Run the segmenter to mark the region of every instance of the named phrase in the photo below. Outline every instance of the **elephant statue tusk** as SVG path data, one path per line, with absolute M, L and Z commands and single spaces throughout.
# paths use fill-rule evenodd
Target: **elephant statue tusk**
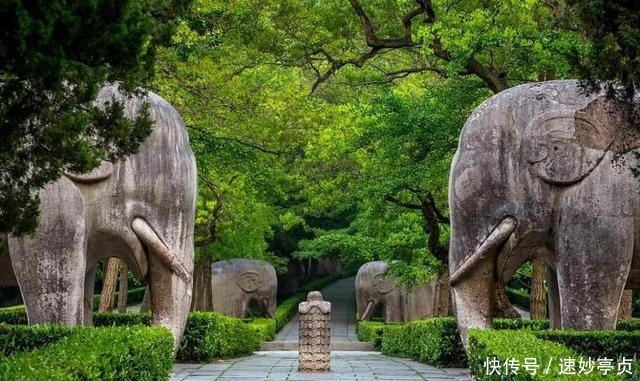
M 367 321 L 370 320 L 371 316 L 370 316 L 373 312 L 375 304 L 373 300 L 369 300 L 366 308 L 359 320 L 363 321 Z
M 132 229 L 137 236 L 149 249 L 149 253 L 155 255 L 163 264 L 169 268 L 187 283 L 190 283 L 191 277 L 184 265 L 179 258 L 179 256 L 168 248 L 152 228 L 143 218 L 137 217 L 132 221 Z
M 274 318 L 272 314 L 270 313 L 269 308 L 269 302 L 268 298 L 262 298 L 262 306 L 263 312 L 267 318 Z
M 478 249 L 458 268 L 450 278 L 449 286 L 453 287 L 463 279 L 474 268 L 489 255 L 495 253 L 499 246 L 506 241 L 517 225 L 517 221 L 514 217 L 508 216 L 502 220 L 482 243 Z

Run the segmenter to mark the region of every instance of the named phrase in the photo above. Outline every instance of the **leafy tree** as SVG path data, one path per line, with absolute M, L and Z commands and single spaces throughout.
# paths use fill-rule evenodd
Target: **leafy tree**
M 2 40 L 0 47 L 0 152 L 0 232 L 27 233 L 36 229 L 39 203 L 37 191 L 58 178 L 64 171 L 85 172 L 95 168 L 101 160 L 114 158 L 135 152 L 139 144 L 151 130 L 150 119 L 145 111 L 132 120 L 125 117 L 121 106 L 113 101 L 103 111 L 94 104 L 98 89 L 106 82 L 120 81 L 122 92 L 130 93 L 138 86 L 145 84 L 151 78 L 156 48 L 168 40 L 173 30 L 173 20 L 187 8 L 189 0 L 112 1 L 108 0 L 76 1 L 32 1 L 10 0 L 0 4 L 0 33 Z
M 576 19 L 566 21 L 579 29 L 585 37 L 591 47 L 586 54 L 576 51 L 573 56 L 575 64 L 587 88 L 592 91 L 600 88 L 604 80 L 613 81 L 606 85 L 609 95 L 617 99 L 626 100 L 632 100 L 640 79 L 640 22 L 640 4 L 632 0 L 611 1 L 597 0 L 589 0 L 585 1 L 569 0 L 570 12 L 565 12 L 565 19 L 572 17 Z

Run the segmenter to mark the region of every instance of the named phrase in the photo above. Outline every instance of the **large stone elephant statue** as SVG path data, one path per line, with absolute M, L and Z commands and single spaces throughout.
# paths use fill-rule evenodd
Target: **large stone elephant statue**
M 377 310 L 381 310 L 385 322 L 406 322 L 431 317 L 438 315 L 438 305 L 439 289 L 436 281 L 414 286 L 409 290 L 406 286 L 398 285 L 395 279 L 384 274 L 389 266 L 383 261 L 374 261 L 363 264 L 356 273 L 355 283 L 357 314 L 358 320 L 371 320 Z
M 225 315 L 243 318 L 253 313 L 272 318 L 275 312 L 277 300 L 277 279 L 276 272 L 273 266 L 265 261 L 246 259 L 232 259 L 219 261 L 212 264 L 211 282 L 212 286 L 212 302 L 213 310 Z
M 132 117 L 147 102 L 154 125 L 153 130 L 140 147 L 138 153 L 112 162 L 105 161 L 94 171 L 82 175 L 67 173 L 57 181 L 48 185 L 40 192 L 41 214 L 37 230 L 33 235 L 22 238 L 9 237 L 8 244 L 12 264 L 25 303 L 29 324 L 41 323 L 90 324 L 92 319 L 92 302 L 96 264 L 105 257 L 118 257 L 126 262 L 136 277 L 148 279 L 154 324 L 167 327 L 172 333 L 177 344 L 184 330 L 191 298 L 194 246 L 193 241 L 197 180 L 195 159 L 189 144 L 186 128 L 176 110 L 162 98 L 150 92 L 141 97 L 126 97 L 121 94 L 115 85 L 105 86 L 99 93 L 98 103 L 103 104 L 114 99 L 124 104 L 125 112 Z
M 556 328 L 587 329 L 611 329 L 615 327 L 619 302 L 624 289 L 640 287 L 640 185 L 632 170 L 639 162 L 634 150 L 640 146 L 640 129 L 632 124 L 629 109 L 609 100 L 602 94 L 584 95 L 576 81 L 552 81 L 519 86 L 497 94 L 478 107 L 465 124 L 451 170 L 449 197 L 451 213 L 450 265 L 453 300 L 460 330 L 465 344 L 469 327 L 491 327 L 494 289 L 496 284 L 508 281 L 523 262 L 533 258 L 544 258 L 549 268 L 548 286 L 552 325 Z

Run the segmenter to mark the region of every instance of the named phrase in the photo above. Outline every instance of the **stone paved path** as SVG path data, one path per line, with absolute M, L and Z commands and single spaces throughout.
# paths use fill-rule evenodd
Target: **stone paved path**
M 331 338 L 332 342 L 358 342 L 356 334 L 355 287 L 355 277 L 351 277 L 338 280 L 322 290 L 324 300 L 331 302 Z M 281 330 L 274 341 L 279 342 L 298 342 L 298 313 Z
M 404 381 L 417 380 L 446 381 L 470 380 L 467 369 L 440 369 L 408 359 L 387 357 L 377 352 L 357 351 L 359 346 L 372 347 L 367 343 L 359 343 L 356 334 L 354 277 L 339 280 L 322 290 L 324 299 L 332 303 L 331 341 L 349 347 L 350 351 L 340 351 L 332 350 L 331 373 L 298 373 L 297 368 L 297 351 L 278 351 L 278 345 L 267 346 L 271 351 L 255 352 L 254 356 L 233 359 L 206 364 L 175 364 L 171 381 L 202 381 L 215 380 L 238 381 L 306 381 L 327 380 L 362 381 L 373 380 Z M 298 314 L 282 329 L 273 342 L 265 344 L 282 344 L 286 347 L 297 348 L 298 334 Z
M 207 364 L 175 364 L 174 369 L 174 374 L 170 381 L 203 381 L 207 380 L 246 381 L 316 381 L 325 380 L 358 381 L 378 380 L 397 381 L 424 380 L 433 381 L 452 381 L 471 380 L 466 369 L 440 369 L 406 359 L 388 357 L 376 352 L 332 352 L 331 373 L 298 373 L 297 368 L 297 352 L 289 351 L 283 352 L 256 352 L 253 356 L 228 360 Z

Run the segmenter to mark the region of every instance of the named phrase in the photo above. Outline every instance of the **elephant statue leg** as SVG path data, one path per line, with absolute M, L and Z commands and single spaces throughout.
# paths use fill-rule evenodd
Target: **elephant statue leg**
M 93 301 L 96 269 L 95 265 L 88 270 L 85 276 L 84 299 L 84 324 L 89 326 L 93 325 L 93 312 Z
M 40 192 L 41 204 L 41 215 L 37 232 L 30 236 L 19 238 L 9 237 L 9 248 L 11 259 L 25 304 L 29 323 L 33 324 L 53 322 L 74 325 L 82 324 L 84 320 L 84 307 L 85 261 L 86 231 L 83 200 L 76 186 L 68 179 L 62 178 L 58 181 L 48 185 Z M 60 209 L 60 205 L 66 206 Z
M 184 262 L 179 258 L 193 258 L 193 230 L 187 228 L 170 231 L 157 231 L 141 218 L 135 218 L 132 224 L 132 229 L 146 248 L 149 254 L 149 286 L 153 323 L 168 328 L 174 336 L 176 348 L 183 333 L 190 306 L 193 280 L 191 276 L 194 265 L 192 261 Z
M 610 330 L 615 328 L 619 303 L 628 275 L 633 253 L 633 218 L 612 217 L 595 213 L 590 210 L 579 212 L 573 208 L 561 210 L 559 218 L 563 221 L 559 224 L 556 237 L 558 282 L 560 296 L 561 325 L 563 329 L 594 330 Z

